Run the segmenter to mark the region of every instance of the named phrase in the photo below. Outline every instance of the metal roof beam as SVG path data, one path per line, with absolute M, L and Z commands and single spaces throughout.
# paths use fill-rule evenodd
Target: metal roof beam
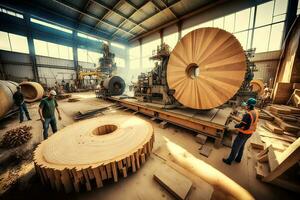
M 103 4 L 103 2 L 99 2 L 99 0 L 90 0 L 92 1 L 105 9 L 110 11 L 114 13 L 124 19 L 134 24 L 136 25 L 134 26 L 138 26 L 140 27 L 144 30 L 147 31 L 147 29 L 138 23 L 130 19 L 126 16 L 117 10 L 115 10 L 111 8 L 110 8 L 106 5 Z
M 163 0 L 157 0 L 163 4 L 165 8 L 168 8 L 168 9 L 175 18 L 178 18 L 176 14 L 175 14 L 170 7 L 169 9 L 168 6 Z M 155 5 L 155 2 L 152 0 L 151 2 Z
M 87 12 L 87 11 L 90 6 L 91 4 L 92 6 L 92 2 L 89 0 L 87 0 L 87 1 L 84 6 L 83 11 L 83 12 Z M 79 15 L 78 19 L 79 23 L 82 19 L 82 18 L 84 15 L 80 13 L 80 17 Z
M 52 0 L 55 2 L 59 3 L 59 4 L 64 6 L 74 11 L 82 14 L 97 21 L 112 27 L 117 29 L 127 34 L 134 36 L 134 34 L 133 34 L 128 31 L 118 27 L 108 22 L 102 20 L 102 21 L 96 16 L 95 15 L 84 12 L 77 8 L 75 8 L 75 6 L 69 4 L 62 0 Z
M 138 24 L 140 25 L 144 23 L 146 21 L 158 14 L 168 9 L 169 9 L 174 6 L 178 3 L 182 1 L 181 0 L 177 0 L 171 4 L 170 5 L 159 12 L 153 15 L 148 17 Z M 135 26 L 129 30 L 129 32 L 133 31 L 137 26 Z
M 97 22 L 95 26 L 96 28 L 103 19 L 104 20 L 105 17 L 112 12 L 113 9 L 114 10 L 120 3 L 124 1 L 125 0 L 121 0 L 117 2 L 113 7 L 112 10 L 109 10 L 107 10 L 107 11 L 100 20 L 102 20 L 98 22 Z
M 132 42 L 146 36 L 151 34 L 152 33 L 156 32 L 162 29 L 163 28 L 168 27 L 179 22 L 183 20 L 194 16 L 200 13 L 209 9 L 220 5 L 224 3 L 230 1 L 228 0 L 219 0 L 213 3 L 208 3 L 205 5 L 195 10 L 194 11 L 182 16 L 177 19 L 174 19 L 174 20 L 160 26 L 148 32 L 144 33 L 141 34 L 137 36 L 130 39 L 129 38 L 129 42 Z M 173 3 L 172 5 L 174 5 Z
M 136 12 L 140 12 L 140 9 L 145 6 L 145 5 L 149 3 L 149 1 L 145 1 L 140 7 L 137 7 L 136 11 L 131 14 L 128 18 L 131 18 Z M 121 27 L 126 21 L 127 20 L 123 20 L 118 26 L 119 27 Z M 113 38 L 114 36 L 118 31 L 117 29 L 112 35 Z
M 51 9 L 46 8 L 37 3 L 33 3 L 32 1 L 23 1 L 5 0 L 1 0 L 0 5 L 5 8 L 9 9 L 16 12 L 25 13 L 30 13 L 32 17 L 41 20 L 69 29 L 73 30 L 77 30 L 83 33 L 102 38 L 106 40 L 112 40 L 111 34 L 104 30 L 99 28 L 95 28 L 85 23 L 80 23 L 75 19 L 59 13 Z M 16 25 L 6 21 L 0 24 L 1 27 L 5 26 L 9 26 L 9 29 L 13 29 L 16 28 L 20 29 L 24 25 Z M 127 40 L 121 37 L 114 37 L 115 40 L 123 44 L 127 44 Z M 33 25 L 38 26 L 44 31 L 47 27 L 37 24 L 31 23 L 33 27 Z M 22 34 L 20 31 L 14 33 L 18 34 Z M 49 36 L 49 32 L 47 32 L 45 36 Z M 3 20 L 0 15 L 1 20 Z M 35 30 L 40 30 L 39 28 Z M 6 29 L 8 32 L 10 31 Z M 47 28 L 50 29 L 52 28 Z

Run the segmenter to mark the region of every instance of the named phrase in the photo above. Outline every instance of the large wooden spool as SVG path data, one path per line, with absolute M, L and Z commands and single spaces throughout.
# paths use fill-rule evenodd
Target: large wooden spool
M 177 44 L 171 54 L 170 57 L 167 68 L 167 80 L 169 88 L 175 90 L 174 97 L 184 106 L 196 109 L 209 109 L 217 107 L 228 101 L 238 91 L 244 80 L 246 69 L 246 58 L 242 47 L 238 40 L 231 34 L 223 30 L 216 28 L 201 28 L 191 32 L 183 37 Z
M 0 80 L 0 118 L 4 117 L 6 113 L 8 113 L 12 108 L 14 104 L 13 95 L 17 90 L 16 88 L 18 85 L 17 83 L 10 81 Z
M 40 144 L 34 152 L 34 162 L 36 171 L 44 185 L 50 185 L 53 190 L 68 192 L 86 190 L 90 191 L 93 188 L 100 188 L 107 182 L 111 180 L 117 182 L 120 176 L 126 177 L 129 172 L 136 172 L 146 160 L 149 156 L 152 150 L 154 139 L 153 128 L 151 124 L 137 117 L 130 117 L 122 115 L 113 115 L 90 119 L 73 124 L 62 129 Z
M 264 85 L 263 81 L 259 79 L 254 79 L 256 80 L 252 80 L 250 83 L 250 84 L 252 87 L 252 91 L 256 92 L 260 95 L 263 94 L 264 90 Z
M 21 84 L 20 82 L 21 90 L 21 91 L 24 96 L 24 100 L 27 102 L 33 102 L 39 100 L 43 97 L 44 93 L 44 89 L 43 88 L 39 83 L 35 82 L 22 82 Z

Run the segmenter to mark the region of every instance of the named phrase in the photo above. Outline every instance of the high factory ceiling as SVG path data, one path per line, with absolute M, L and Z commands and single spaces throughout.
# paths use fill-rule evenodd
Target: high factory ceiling
M 108 39 L 126 42 L 136 39 L 137 37 L 141 35 L 170 23 L 178 21 L 190 13 L 200 9 L 220 2 L 224 2 L 224 0 L 219 1 L 213 0 L 33 0 L 29 1 L 25 0 L 13 0 L 7 1 L 7 5 L 23 12 L 26 12 L 36 16 L 70 28 L 79 30 L 84 32 L 93 33 Z

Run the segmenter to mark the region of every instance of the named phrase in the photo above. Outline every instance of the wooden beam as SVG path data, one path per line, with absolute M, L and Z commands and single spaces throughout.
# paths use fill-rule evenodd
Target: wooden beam
M 280 154 L 276 159 L 278 163 L 278 166 L 265 177 L 262 180 L 265 182 L 270 182 L 276 179 L 291 167 L 296 164 L 297 164 L 300 159 L 300 138 L 298 138 L 295 142 L 290 145 L 285 151 Z

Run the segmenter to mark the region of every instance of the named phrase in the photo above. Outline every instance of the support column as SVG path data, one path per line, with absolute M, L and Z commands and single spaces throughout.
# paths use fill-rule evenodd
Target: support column
M 293 24 L 293 23 L 297 17 L 297 11 L 298 1 L 296 0 L 289 0 L 288 3 L 287 13 L 285 26 L 284 27 L 284 37 L 282 38 L 286 38 L 288 33 L 288 32 L 292 26 Z
M 140 53 L 140 61 L 139 59 L 140 63 L 140 67 L 139 67 L 141 71 L 142 67 L 142 52 L 143 54 L 142 49 L 142 39 L 137 40 L 139 41 Z
M 162 46 L 164 42 L 163 37 L 163 30 L 162 28 L 159 32 L 160 36 L 161 44 Z
M 36 60 L 35 50 L 33 38 L 32 31 L 31 32 L 30 16 L 28 15 L 24 15 L 24 19 L 26 24 L 27 32 L 27 36 L 29 51 L 30 59 L 32 64 L 32 68 L 34 79 L 34 81 L 38 82 L 40 81 L 38 71 Z
M 76 80 L 78 80 L 79 67 L 78 62 L 78 56 L 77 45 L 78 47 L 77 40 L 77 31 L 74 30 L 73 33 L 72 37 L 73 39 L 73 43 L 72 47 L 73 53 L 74 69 L 76 73 Z
M 178 40 L 179 42 L 182 36 L 182 23 L 180 20 L 177 24 L 178 32 Z

